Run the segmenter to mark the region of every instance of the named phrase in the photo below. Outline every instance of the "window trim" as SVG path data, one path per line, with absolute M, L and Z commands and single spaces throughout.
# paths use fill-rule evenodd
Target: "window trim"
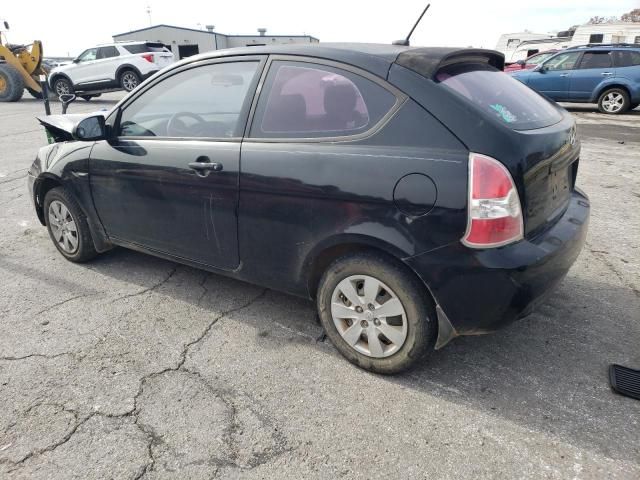
M 287 55 L 270 55 L 262 72 L 254 97 L 243 137 L 247 141 L 255 143 L 330 143 L 355 141 L 367 138 L 377 133 L 392 119 L 409 97 L 380 77 L 351 65 L 326 59 L 307 56 Z M 302 63 L 308 63 L 314 65 L 326 66 L 353 73 L 373 82 L 385 89 L 395 97 L 395 103 L 383 117 L 366 131 L 350 135 L 311 137 L 254 137 L 250 135 L 253 124 L 256 119 L 256 112 L 258 103 L 262 94 L 266 79 L 275 61 L 284 61 Z
M 132 96 L 126 98 L 119 104 L 115 108 L 111 115 L 106 119 L 112 132 L 110 138 L 118 142 L 126 140 L 139 141 L 143 140 L 160 141 L 192 141 L 223 142 L 240 143 L 244 136 L 224 137 L 180 137 L 124 136 L 117 135 L 119 128 L 122 114 L 125 109 L 147 91 L 162 82 L 178 74 L 192 69 L 216 64 L 229 63 L 252 62 L 257 63 L 256 74 L 249 88 L 239 116 L 240 127 L 238 129 L 243 133 L 245 132 L 257 90 L 263 74 L 267 59 L 267 55 L 251 55 L 220 57 L 191 62 L 174 68 L 170 70 L 160 77 L 154 77 Z M 245 128 L 241 127 L 243 121 Z

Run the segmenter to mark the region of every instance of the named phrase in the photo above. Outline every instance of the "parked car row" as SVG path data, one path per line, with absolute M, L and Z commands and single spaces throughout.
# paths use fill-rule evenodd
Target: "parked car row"
M 640 45 L 617 44 L 619 45 L 593 45 L 569 48 L 551 53 L 545 52 L 534 55 L 521 64 L 517 64 L 519 68 L 511 66 L 504 70 L 518 80 L 555 101 L 575 103 L 597 103 L 599 111 L 606 114 L 620 114 L 640 106 Z

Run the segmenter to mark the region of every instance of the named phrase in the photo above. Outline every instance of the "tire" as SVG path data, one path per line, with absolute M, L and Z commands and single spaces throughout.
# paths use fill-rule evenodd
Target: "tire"
M 629 96 L 626 90 L 619 88 L 612 88 L 604 91 L 600 96 L 598 100 L 598 108 L 601 113 L 608 114 L 621 114 L 629 110 L 631 104 Z
M 72 83 L 68 79 L 63 77 L 58 77 L 53 83 L 53 90 L 58 98 L 63 94 L 75 94 L 74 89 Z
M 317 307 L 320 320 L 327 335 L 339 352 L 348 360 L 359 367 L 376 373 L 393 374 L 409 370 L 419 364 L 433 347 L 436 339 L 437 327 L 434 305 L 423 284 L 401 265 L 371 253 L 360 253 L 339 258 L 328 267 L 320 281 L 317 294 Z M 357 286 L 349 296 L 358 295 L 353 303 L 348 300 L 343 292 L 349 284 Z M 372 292 L 378 292 L 374 304 L 368 302 L 374 295 L 364 293 L 369 286 Z M 405 314 L 384 317 L 382 308 L 393 314 L 401 309 Z M 379 340 L 371 344 L 367 336 L 373 331 Z M 341 312 L 348 317 L 339 317 Z M 387 309 L 384 305 L 396 307 Z M 385 336 L 385 331 L 389 333 L 389 338 Z
M 85 215 L 74 198 L 62 187 L 56 187 L 47 192 L 44 201 L 44 215 L 47 228 L 51 239 L 58 250 L 67 260 L 79 263 L 88 261 L 97 255 Z M 75 228 L 75 234 L 71 228 Z M 75 238 L 75 246 L 72 239 Z M 62 209 L 57 208 L 61 205 Z
M 132 70 L 126 70 L 121 73 L 119 78 L 119 82 L 121 86 L 125 91 L 129 92 L 136 88 L 141 82 L 140 76 L 136 72 Z
M 24 79 L 18 70 L 14 67 L 6 63 L 0 63 L 0 102 L 15 102 L 20 100 L 23 95 L 25 87 Z

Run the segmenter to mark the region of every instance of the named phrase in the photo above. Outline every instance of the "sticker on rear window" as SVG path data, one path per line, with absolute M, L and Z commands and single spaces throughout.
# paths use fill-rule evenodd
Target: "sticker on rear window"
M 509 123 L 513 123 L 517 121 L 517 117 L 512 113 L 508 109 L 508 108 L 503 105 L 499 104 L 494 104 L 489 107 L 497 112 L 504 122 Z

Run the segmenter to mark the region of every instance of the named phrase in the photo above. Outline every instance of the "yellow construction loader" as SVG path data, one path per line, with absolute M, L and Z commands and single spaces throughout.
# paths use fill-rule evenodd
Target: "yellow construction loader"
M 22 99 L 25 87 L 34 98 L 43 98 L 42 90 L 39 80 L 39 76 L 48 74 L 42 62 L 43 57 L 42 41 L 36 40 L 30 45 L 18 45 L 10 44 L 6 41 L 6 37 L 3 33 L 9 30 L 9 24 L 5 21 L 0 20 L 0 102 L 14 102 Z

